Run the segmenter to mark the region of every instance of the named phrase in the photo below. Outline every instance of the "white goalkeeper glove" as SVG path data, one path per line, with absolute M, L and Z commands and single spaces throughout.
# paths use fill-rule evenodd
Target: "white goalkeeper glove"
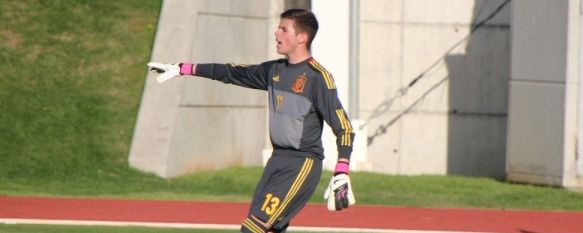
M 180 64 L 168 64 L 153 62 L 151 62 L 147 64 L 147 65 L 151 71 L 153 71 L 159 74 L 154 78 L 160 83 L 161 83 L 173 78 L 177 77 L 181 75 L 180 70 L 181 69 L 179 65 Z
M 328 210 L 333 211 L 339 211 L 348 208 L 349 205 L 354 205 L 356 201 L 352 189 L 350 179 L 348 175 L 348 163 L 339 162 L 336 167 L 335 175 L 331 178 L 330 182 L 324 194 L 324 198 L 327 199 L 327 206 Z M 339 166 L 346 168 L 339 171 L 339 170 Z

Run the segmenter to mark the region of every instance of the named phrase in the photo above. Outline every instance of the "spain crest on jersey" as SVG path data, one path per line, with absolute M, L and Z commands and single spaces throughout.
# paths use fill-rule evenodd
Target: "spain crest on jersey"
M 296 93 L 303 93 L 306 83 L 308 80 L 305 74 L 305 73 L 301 75 L 298 75 L 292 85 L 291 90 Z

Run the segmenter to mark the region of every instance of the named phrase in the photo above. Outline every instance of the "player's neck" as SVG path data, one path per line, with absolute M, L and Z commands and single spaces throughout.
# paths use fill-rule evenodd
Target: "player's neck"
M 309 50 L 305 49 L 299 49 L 287 55 L 288 61 L 291 64 L 296 64 L 301 62 L 311 57 L 311 54 Z

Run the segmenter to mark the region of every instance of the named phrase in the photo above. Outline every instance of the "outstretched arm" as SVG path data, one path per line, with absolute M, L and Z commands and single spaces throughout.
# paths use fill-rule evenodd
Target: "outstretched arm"
M 221 64 L 214 63 L 206 64 L 197 64 L 193 66 L 193 75 L 208 78 L 230 84 L 232 84 L 244 87 L 256 89 L 267 90 L 268 78 L 267 78 L 269 69 L 273 62 L 267 62 L 256 65 L 249 65 Z
M 161 74 L 155 78 L 160 82 L 163 82 L 181 75 L 191 75 L 203 77 L 219 81 L 230 84 L 256 89 L 266 90 L 268 83 L 268 71 L 275 61 L 269 61 L 256 65 L 245 65 L 223 64 L 212 63 L 204 64 L 195 64 L 187 63 L 171 64 L 155 63 L 153 62 L 148 64 L 151 70 L 158 72 Z

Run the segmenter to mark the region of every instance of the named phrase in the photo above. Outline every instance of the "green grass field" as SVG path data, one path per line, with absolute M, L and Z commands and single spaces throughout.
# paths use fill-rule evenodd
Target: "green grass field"
M 94 1 L 90 0 L 24 0 L 20 1 L 0 1 L 0 69 L 2 73 L 0 88 L 0 180 L 3 185 L 7 183 L 23 187 L 39 187 L 51 189 L 54 185 L 90 182 L 97 186 L 103 180 L 107 181 L 118 177 L 148 179 L 148 176 L 128 168 L 126 160 L 147 70 L 145 66 L 148 60 L 155 32 L 161 0 Z
M 351 177 L 358 204 L 427 207 L 485 208 L 508 209 L 579 210 L 583 210 L 583 193 L 572 192 L 557 188 L 512 184 L 488 178 L 479 178 L 444 176 L 391 176 L 371 173 L 353 172 Z M 51 180 L 43 183 L 33 180 L 27 182 L 7 180 L 0 183 L 0 195 L 29 196 L 101 197 L 108 198 L 184 200 L 230 201 L 249 202 L 255 185 L 261 174 L 263 168 L 244 168 L 237 167 L 218 171 L 206 172 L 167 180 L 144 174 L 127 177 L 79 177 L 73 180 Z M 311 201 L 315 203 L 324 203 L 322 196 L 330 174 L 325 172 L 318 188 Z
M 249 201 L 256 183 L 261 173 L 261 168 L 232 168 L 219 171 L 207 172 L 166 180 L 128 167 L 127 157 L 145 78 L 146 68 L 155 32 L 161 1 L 157 0 L 84 0 L 23 0 L 19 1 L 0 1 L 0 68 L 3 72 L 0 81 L 0 195 L 90 197 L 184 200 Z M 429 176 L 407 177 L 355 172 L 351 176 L 358 204 L 433 207 L 467 207 L 508 209 L 583 210 L 583 194 L 555 188 L 512 184 L 488 178 Z M 319 187 L 311 201 L 323 203 L 322 194 L 330 174 L 325 172 Z M 10 226 L 1 226 L 2 232 L 10 232 Z M 26 232 L 26 225 L 15 232 Z

